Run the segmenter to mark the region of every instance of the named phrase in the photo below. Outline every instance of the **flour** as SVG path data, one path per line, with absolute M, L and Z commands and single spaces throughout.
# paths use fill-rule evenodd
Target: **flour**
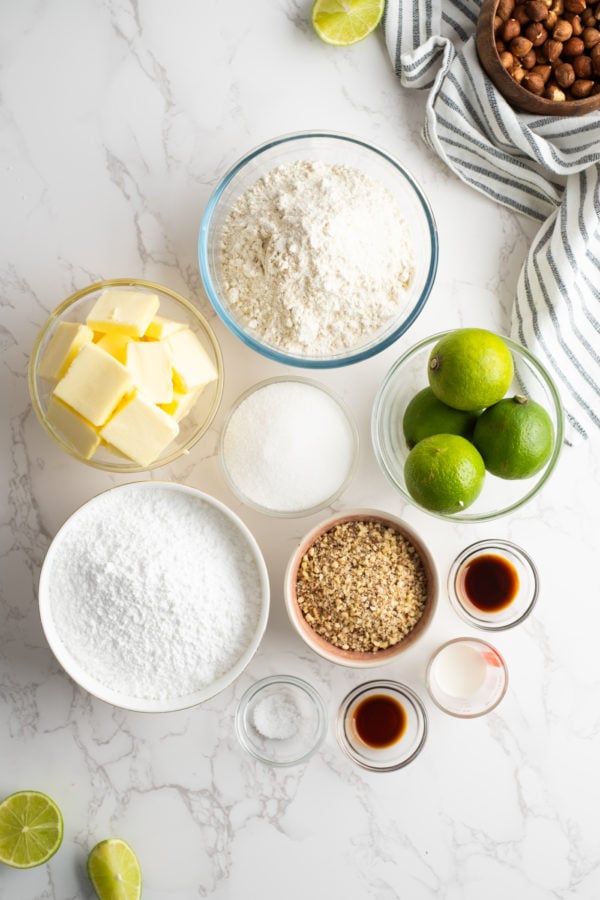
M 67 523 L 53 554 L 48 578 L 51 614 L 60 638 L 69 653 L 89 675 L 108 688 L 136 698 L 159 699 L 175 698 L 202 689 L 230 671 L 249 645 L 258 625 L 262 589 L 258 567 L 245 537 L 221 511 L 197 497 L 154 484 L 149 491 L 138 485 L 127 485 L 97 497 Z
M 403 308 L 414 267 L 410 232 L 397 202 L 385 186 L 352 167 L 321 162 L 295 161 L 275 168 L 248 188 L 237 200 L 226 219 L 223 230 L 220 258 L 226 299 L 235 313 L 260 340 L 285 351 L 315 356 L 347 350 L 382 329 Z

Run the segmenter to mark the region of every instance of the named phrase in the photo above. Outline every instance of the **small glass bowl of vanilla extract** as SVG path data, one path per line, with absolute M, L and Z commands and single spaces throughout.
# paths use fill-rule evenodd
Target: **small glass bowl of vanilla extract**
M 415 759 L 424 746 L 428 729 L 426 711 L 420 698 L 408 687 L 398 682 L 387 680 L 375 680 L 361 684 L 348 693 L 340 705 L 338 712 L 336 733 L 339 744 L 349 758 L 363 768 L 373 772 L 382 772 L 400 769 Z
M 468 546 L 454 561 L 449 572 L 448 587 L 451 604 L 459 616 L 469 624 L 486 631 L 499 631 L 511 628 L 522 622 L 531 612 L 537 600 L 539 592 L 539 578 L 536 567 L 528 554 L 514 543 L 503 540 L 483 540 Z

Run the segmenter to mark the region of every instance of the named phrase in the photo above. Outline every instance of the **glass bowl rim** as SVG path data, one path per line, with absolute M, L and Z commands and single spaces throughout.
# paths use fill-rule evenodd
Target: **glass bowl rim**
M 259 648 L 266 630 L 270 607 L 270 581 L 265 559 L 256 538 L 241 518 L 224 503 L 206 492 L 182 483 L 164 480 L 132 481 L 106 488 L 82 503 L 70 514 L 55 534 L 44 556 L 38 581 L 37 602 L 43 632 L 49 648 L 57 662 L 72 681 L 92 696 L 117 708 L 133 712 L 148 713 L 177 712 L 195 707 L 221 693 L 235 681 L 247 667 Z M 72 522 L 83 510 L 106 494 L 132 487 L 136 490 L 153 490 L 160 488 L 193 496 L 220 512 L 238 531 L 244 538 L 256 564 L 261 589 L 260 607 L 255 630 L 244 652 L 230 670 L 207 687 L 178 698 L 169 698 L 156 700 L 132 697 L 104 686 L 87 673 L 74 659 L 68 648 L 62 644 L 52 618 L 47 581 L 49 577 L 47 560 L 51 563 L 53 553 L 66 529 L 73 526 Z
M 219 462 L 227 484 L 234 495 L 250 509 L 275 518 L 303 518 L 319 512 L 337 500 L 350 484 L 357 470 L 360 448 L 360 438 L 355 418 L 348 404 L 335 391 L 313 379 L 296 374 L 271 377 L 260 381 L 243 391 L 232 404 L 223 423 L 219 440 L 218 450 Z M 287 511 L 274 510 L 256 503 L 246 496 L 235 484 L 225 463 L 224 444 L 226 432 L 234 414 L 248 397 L 271 384 L 290 382 L 308 385 L 321 391 L 337 404 L 344 415 L 352 435 L 352 462 L 344 480 L 334 493 L 318 504 L 306 509 Z
M 421 351 L 457 329 L 448 329 L 426 337 L 410 347 L 394 362 L 385 375 L 378 388 L 373 403 L 371 415 L 371 443 L 378 466 L 392 486 L 412 505 L 430 515 L 445 521 L 453 521 L 459 523 L 471 523 L 495 520 L 520 508 L 537 494 L 554 471 L 562 448 L 564 433 L 564 414 L 561 399 L 554 381 L 546 368 L 539 359 L 524 346 L 511 338 L 489 329 L 483 329 L 499 335 L 513 353 L 524 358 L 536 373 L 547 389 L 552 399 L 555 421 L 555 437 L 551 456 L 537 481 L 526 494 L 500 510 L 476 513 L 469 513 L 468 509 L 463 513 L 443 513 L 425 509 L 414 500 L 405 488 L 398 484 L 390 471 L 381 449 L 379 437 L 379 421 L 382 405 L 390 385 L 399 368 L 414 357 Z
M 375 356 L 392 344 L 411 327 L 420 314 L 432 290 L 438 266 L 439 246 L 437 227 L 433 212 L 426 196 L 411 172 L 390 154 L 378 146 L 354 136 L 339 132 L 308 130 L 284 134 L 268 140 L 255 147 L 236 160 L 222 177 L 208 200 L 201 221 L 198 240 L 198 255 L 200 272 L 205 291 L 218 316 L 231 332 L 247 346 L 269 359 L 300 368 L 321 369 L 347 366 Z M 419 297 L 403 322 L 382 340 L 361 350 L 327 357 L 302 357 L 269 347 L 243 329 L 228 312 L 217 295 L 208 263 L 208 238 L 214 213 L 226 188 L 240 171 L 253 160 L 270 149 L 297 141 L 322 138 L 336 140 L 359 146 L 380 156 L 392 165 L 411 187 L 423 211 L 430 236 L 431 253 L 424 285 Z
M 276 675 L 266 676 L 256 681 L 245 690 L 238 703 L 234 722 L 236 735 L 241 746 L 254 758 L 264 764 L 278 768 L 283 768 L 304 763 L 317 751 L 324 741 L 327 731 L 327 715 L 323 699 L 314 686 L 304 679 L 297 676 L 280 674 Z M 289 760 L 281 761 L 275 761 L 260 753 L 248 739 L 246 730 L 243 725 L 245 713 L 250 702 L 266 688 L 273 685 L 290 685 L 302 691 L 309 699 L 316 714 L 316 737 L 310 747 L 302 755 Z
M 448 573 L 447 588 L 451 604 L 458 615 L 467 623 L 484 632 L 498 632 L 508 630 L 522 623 L 532 612 L 539 598 L 540 583 L 538 570 L 529 554 L 521 547 L 515 543 L 506 539 L 497 539 L 487 538 L 475 542 L 464 548 L 456 557 L 452 563 Z M 529 571 L 533 582 L 530 600 L 521 614 L 516 618 L 504 623 L 487 622 L 479 619 L 469 613 L 460 601 L 455 585 L 459 570 L 468 559 L 478 554 L 479 550 L 498 551 L 508 550 L 513 553 Z
M 28 366 L 28 385 L 30 397 L 37 419 L 48 434 L 64 451 L 77 460 L 96 469 L 117 474 L 140 474 L 170 464 L 192 448 L 205 434 L 214 420 L 222 399 L 224 379 L 224 365 L 222 352 L 215 334 L 207 319 L 190 301 L 177 292 L 159 283 L 137 278 L 117 278 L 98 281 L 71 294 L 50 312 L 37 334 L 31 351 Z M 37 370 L 42 344 L 65 312 L 75 304 L 89 295 L 110 287 L 129 287 L 139 287 L 163 294 L 182 306 L 201 326 L 215 356 L 217 375 L 215 394 L 205 421 L 189 437 L 185 444 L 171 451 L 167 456 L 159 458 L 147 466 L 140 466 L 133 462 L 110 463 L 84 459 L 64 441 L 49 426 L 41 403 L 37 386 Z
M 377 678 L 357 685 L 348 692 L 339 704 L 336 720 L 336 735 L 340 746 L 342 750 L 350 760 L 362 768 L 372 772 L 382 773 L 399 770 L 413 761 L 420 753 L 423 748 L 427 738 L 429 728 L 426 708 L 422 700 L 414 690 L 404 683 L 391 679 Z M 361 695 L 378 688 L 390 690 L 402 696 L 408 697 L 420 715 L 421 732 L 416 747 L 408 757 L 399 763 L 395 762 L 385 766 L 373 766 L 357 755 L 352 748 L 346 736 L 345 721 L 347 712 L 352 703 Z

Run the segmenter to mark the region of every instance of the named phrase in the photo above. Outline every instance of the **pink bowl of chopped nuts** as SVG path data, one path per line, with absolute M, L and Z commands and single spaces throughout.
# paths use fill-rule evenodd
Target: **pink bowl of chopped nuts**
M 600 108 L 600 0 L 483 0 L 477 26 L 476 45 L 481 65 L 497 88 L 514 108 L 539 115 L 567 116 L 587 114 Z
M 416 642 L 431 622 L 437 602 L 439 582 L 433 558 L 421 539 L 405 522 L 386 513 L 375 510 L 361 509 L 337 514 L 313 528 L 303 539 L 290 559 L 285 576 L 284 597 L 289 618 L 300 637 L 318 654 L 332 662 L 355 668 L 372 667 L 390 662 Z

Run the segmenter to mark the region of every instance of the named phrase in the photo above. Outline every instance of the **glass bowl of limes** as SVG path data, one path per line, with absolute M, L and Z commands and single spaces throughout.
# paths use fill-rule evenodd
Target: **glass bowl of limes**
M 481 328 L 462 328 L 429 336 L 405 352 L 388 371 L 376 395 L 372 415 L 372 440 L 376 458 L 383 472 L 403 497 L 438 518 L 468 522 L 480 522 L 506 515 L 531 499 L 547 480 L 556 465 L 563 439 L 563 414 L 559 394 L 549 373 L 533 354 L 513 340 Z

